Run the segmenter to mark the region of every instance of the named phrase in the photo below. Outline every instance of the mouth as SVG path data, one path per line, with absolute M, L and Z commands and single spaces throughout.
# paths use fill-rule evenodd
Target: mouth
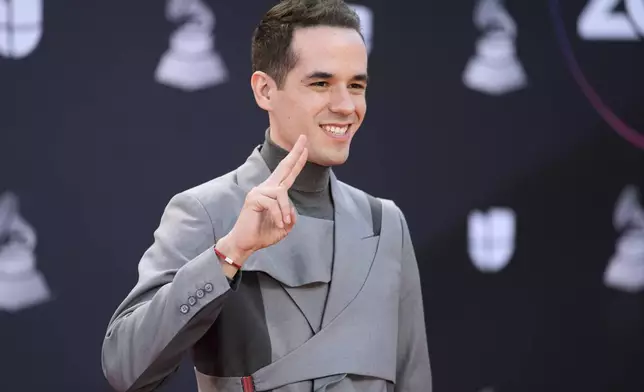
M 324 124 L 319 127 L 329 136 L 335 139 L 345 140 L 349 138 L 350 134 L 349 130 L 350 130 L 352 124 Z

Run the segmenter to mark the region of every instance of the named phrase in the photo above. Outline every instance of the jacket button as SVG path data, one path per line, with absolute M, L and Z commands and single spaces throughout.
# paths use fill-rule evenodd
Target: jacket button
M 190 309 L 188 305 L 184 304 L 180 306 L 180 311 L 181 313 L 186 314 L 188 313 Z
M 196 291 L 196 294 L 197 298 L 203 298 L 205 294 L 204 290 L 200 289 Z
M 204 290 L 207 292 L 212 292 L 213 290 L 213 285 L 211 283 L 207 283 L 206 285 L 205 283 Z
M 188 296 L 188 303 L 190 306 L 194 306 L 195 305 L 197 301 L 195 297 L 194 296 L 190 296 L 189 298 Z

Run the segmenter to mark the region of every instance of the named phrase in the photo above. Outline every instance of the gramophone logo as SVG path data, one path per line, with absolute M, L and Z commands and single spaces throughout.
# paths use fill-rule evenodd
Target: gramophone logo
M 6 193 L 0 196 L 0 311 L 15 312 L 47 301 L 50 297 L 50 292 L 44 277 L 36 268 L 35 257 L 36 236 L 34 230 L 19 214 L 19 205 L 17 197 L 12 193 Z
M 16 59 L 24 58 L 34 51 L 41 39 L 42 35 L 42 30 L 43 8 L 42 0 L 0 0 L 0 56 Z
M 517 33 L 516 23 L 502 5 L 502 0 L 479 0 L 474 10 L 474 23 L 483 33 L 476 43 L 476 53 L 468 62 L 463 74 L 463 82 L 469 89 L 492 95 L 499 95 L 511 92 L 525 87 L 527 83 L 527 78 L 522 65 L 516 55 L 515 40 Z
M 355 11 L 358 16 L 360 20 L 361 26 L 361 31 L 364 38 L 368 53 L 372 52 L 373 44 L 373 14 L 372 10 L 368 7 L 363 5 L 353 4 L 347 4 Z
M 468 252 L 474 266 L 482 272 L 489 273 L 493 273 L 498 272 L 507 266 L 513 255 L 515 250 L 516 214 L 512 209 L 501 207 L 496 207 L 484 212 L 477 210 L 471 212 L 468 217 Z
M 597 56 L 597 51 L 601 50 L 607 45 L 612 45 L 612 49 L 620 49 L 623 53 L 623 57 L 615 58 L 613 63 L 618 70 L 621 64 L 625 64 L 636 73 L 642 70 L 636 62 L 641 61 L 642 45 L 644 38 L 644 0 L 587 0 L 577 12 L 576 27 L 575 31 L 580 39 L 586 41 L 584 45 L 578 47 L 578 51 L 592 52 Z M 563 15 L 569 16 L 569 12 L 562 12 L 562 8 L 566 6 L 566 11 L 570 11 L 569 7 L 576 7 L 576 2 L 550 0 L 550 9 L 553 22 L 561 50 L 572 75 L 580 89 L 594 109 L 613 130 L 624 139 L 639 148 L 644 149 L 644 136 L 637 130 L 618 115 L 604 99 L 612 94 L 606 94 L 603 98 L 592 84 L 585 74 L 573 48 L 572 40 L 576 35 L 568 33 L 566 27 L 572 25 L 573 20 L 564 20 Z M 636 82 L 622 88 L 641 88 Z M 602 70 L 602 74 L 610 77 L 611 71 Z M 632 79 L 637 80 L 640 74 L 633 74 Z M 633 56 L 629 56 L 628 50 L 632 51 Z M 603 86 L 611 85 L 603 81 Z M 618 41 L 619 46 L 615 45 Z
M 577 27 L 579 36 L 587 40 L 631 41 L 640 41 L 644 35 L 644 0 L 588 0 L 586 5 L 579 16 Z M 623 2 L 624 11 L 620 11 L 615 8 Z
M 616 204 L 613 218 L 615 229 L 619 231 L 621 235 L 617 242 L 615 252 L 609 262 L 604 274 L 604 282 L 607 286 L 626 292 L 637 292 L 644 289 L 644 211 L 639 202 L 637 189 L 633 186 L 626 186 L 620 195 Z
M 200 0 L 168 0 L 166 6 L 167 17 L 170 21 L 182 23 L 180 27 L 171 35 L 169 48 L 162 57 L 157 67 L 155 77 L 158 82 L 165 85 L 187 91 L 193 91 L 218 85 L 228 80 L 228 71 L 221 57 L 216 51 L 214 31 L 215 23 L 215 14 Z

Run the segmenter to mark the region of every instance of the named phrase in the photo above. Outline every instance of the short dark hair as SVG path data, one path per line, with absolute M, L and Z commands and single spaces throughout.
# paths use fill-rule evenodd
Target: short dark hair
M 342 0 L 283 0 L 265 14 L 253 33 L 251 53 L 252 65 L 252 71 L 264 71 L 275 80 L 278 88 L 282 88 L 289 71 L 295 67 L 297 58 L 291 47 L 293 33 L 297 28 L 319 26 L 345 27 L 356 30 L 361 36 L 359 16 Z

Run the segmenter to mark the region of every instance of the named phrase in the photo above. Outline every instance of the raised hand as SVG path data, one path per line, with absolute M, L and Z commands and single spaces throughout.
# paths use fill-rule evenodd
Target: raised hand
M 306 147 L 307 140 L 305 136 L 301 135 L 291 151 L 280 163 L 269 177 L 262 183 L 254 188 L 247 194 L 244 204 L 237 220 L 232 230 L 226 237 L 226 245 L 231 248 L 242 257 L 260 249 L 273 245 L 286 237 L 296 222 L 296 212 L 289 200 L 287 193 L 307 161 L 308 151 Z

